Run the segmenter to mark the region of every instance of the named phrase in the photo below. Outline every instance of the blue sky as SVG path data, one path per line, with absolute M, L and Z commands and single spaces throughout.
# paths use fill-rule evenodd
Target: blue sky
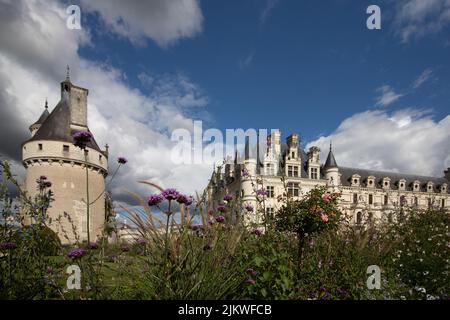
M 313 141 L 321 135 L 332 133 L 344 119 L 355 113 L 375 108 L 385 108 L 391 111 L 406 107 L 432 108 L 434 118 L 440 119 L 448 115 L 450 96 L 450 40 L 448 26 L 435 34 L 404 42 L 395 34 L 394 7 L 391 1 L 379 1 L 382 17 L 382 30 L 370 30 L 366 29 L 366 8 L 374 1 L 277 1 L 264 21 L 262 17 L 268 1 L 201 1 L 204 22 L 202 33 L 191 39 L 184 39 L 164 49 L 154 42 L 148 41 L 145 46 L 134 46 L 128 39 L 112 34 L 105 34 L 104 29 L 97 33 L 93 27 L 99 24 L 97 15 L 89 15 L 86 20 L 92 30 L 94 46 L 82 47 L 80 54 L 90 60 L 106 61 L 126 74 L 126 80 L 129 85 L 145 92 L 152 89 L 139 82 L 138 75 L 143 72 L 156 75 L 182 73 L 199 85 L 208 98 L 207 112 L 211 115 L 210 125 L 221 129 L 232 128 L 278 128 L 284 133 L 299 132 L 304 142 Z M 376 98 L 381 94 L 375 89 L 388 85 L 397 93 L 406 95 L 388 106 L 376 106 Z M 413 89 L 413 82 L 427 69 L 432 70 L 432 78 L 417 89 Z M 193 116 L 202 119 L 202 113 Z
M 0 136 L 11 137 L 0 141 L 0 154 L 11 161 L 19 177 L 25 176 L 21 163 L 20 144 L 29 137 L 28 127 L 41 115 L 46 96 L 51 111 L 60 99 L 59 84 L 65 77 L 66 65 L 71 65 L 71 82 L 89 89 L 88 106 L 89 126 L 100 146 L 110 144 L 110 159 L 125 155 L 129 160 L 125 169 L 120 171 L 112 191 L 118 201 L 126 198 L 124 190 L 131 190 L 144 195 L 150 191 L 135 181 L 148 180 L 165 187 L 174 187 L 191 194 L 203 188 L 211 175 L 212 164 L 178 165 L 169 161 L 174 146 L 170 133 L 179 128 L 192 128 L 194 120 L 203 120 L 203 126 L 222 130 L 242 128 L 280 129 L 284 138 L 292 132 L 300 133 L 304 148 L 316 145 L 322 150 L 321 159 L 325 159 L 331 139 L 338 165 L 438 176 L 450 165 L 450 0 L 406 0 L 386 1 L 338 0 L 316 1 L 278 0 L 170 0 L 94 0 L 47 0 L 18 0 L 0 3 L 0 119 L 10 119 L 0 127 Z M 368 30 L 366 9 L 371 3 L 381 7 L 381 30 Z M 81 11 L 81 30 L 67 29 L 68 4 L 79 4 Z

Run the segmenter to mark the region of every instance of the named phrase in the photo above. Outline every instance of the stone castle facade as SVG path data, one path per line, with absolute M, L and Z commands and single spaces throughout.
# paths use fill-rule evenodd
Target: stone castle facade
M 312 147 L 306 152 L 301 148 L 298 134 L 293 134 L 288 137 L 285 144 L 280 143 L 280 132 L 275 132 L 267 137 L 267 141 L 262 148 L 267 150 L 260 151 L 261 142 L 257 143 L 258 149 L 252 157 L 248 139 L 245 148 L 245 155 L 243 161 L 238 161 L 237 153 L 233 162 L 227 161 L 223 168 L 214 170 L 208 186 L 208 193 L 211 200 L 217 205 L 221 202 L 225 194 L 232 194 L 242 201 L 243 205 L 249 204 L 256 208 L 258 207 L 256 190 L 266 190 L 265 207 L 267 215 L 273 215 L 282 204 L 278 198 L 284 194 L 297 200 L 312 189 L 318 187 L 325 187 L 328 191 L 341 193 L 339 204 L 342 211 L 350 222 L 357 224 L 362 224 L 372 221 L 392 221 L 394 211 L 401 206 L 416 207 L 420 209 L 425 209 L 431 207 L 449 209 L 450 205 L 449 185 L 450 181 L 450 168 L 445 171 L 443 177 L 432 177 L 345 167 L 339 166 L 333 153 L 331 143 L 327 159 L 323 165 L 320 160 L 320 148 Z M 262 214 L 255 213 L 250 218 L 251 222 L 262 223 Z
M 26 169 L 26 176 L 24 188 L 28 195 L 33 197 L 38 193 L 36 181 L 41 176 L 45 176 L 52 184 L 51 190 L 54 194 L 54 200 L 47 211 L 47 215 L 51 222 L 48 226 L 57 233 L 63 243 L 74 243 L 76 233 L 81 241 L 87 239 L 86 173 L 86 166 L 88 166 L 90 207 L 90 239 L 94 240 L 101 235 L 105 221 L 105 178 L 108 173 L 108 150 L 101 150 L 94 138 L 87 146 L 87 164 L 85 160 L 84 151 L 74 146 L 72 135 L 79 131 L 89 131 L 87 115 L 87 102 L 88 90 L 72 84 L 68 73 L 66 79 L 61 84 L 61 99 L 54 109 L 49 113 L 47 102 L 44 111 L 38 120 L 30 126 L 31 138 L 22 144 L 23 164 Z M 57 222 L 58 217 L 61 217 L 61 223 Z

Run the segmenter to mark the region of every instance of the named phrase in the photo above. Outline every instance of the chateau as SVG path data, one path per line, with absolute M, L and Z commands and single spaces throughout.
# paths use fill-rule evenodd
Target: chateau
M 326 161 L 322 164 L 320 160 L 320 148 L 312 147 L 306 152 L 300 148 L 299 135 L 293 134 L 287 138 L 286 144 L 281 144 L 279 131 L 267 136 L 267 142 L 263 148 L 262 152 L 257 151 L 258 157 L 252 156 L 248 138 L 245 147 L 245 155 L 242 163 L 238 163 L 237 152 L 233 162 L 227 161 L 223 169 L 215 169 L 208 186 L 208 195 L 216 205 L 221 202 L 225 194 L 233 194 L 245 204 L 249 204 L 257 208 L 256 190 L 266 190 L 265 209 L 267 214 L 272 216 L 282 203 L 277 199 L 284 194 L 297 200 L 315 187 L 326 187 L 328 191 L 341 193 L 339 204 L 341 209 L 349 221 L 359 225 L 372 221 L 392 221 L 392 212 L 401 206 L 417 207 L 423 209 L 431 207 L 450 208 L 450 195 L 448 189 L 450 182 L 450 168 L 446 170 L 441 178 L 355 168 L 343 167 L 338 165 L 331 146 Z M 255 213 L 249 220 L 258 223 L 262 222 L 262 217 Z M 258 140 L 258 150 L 261 145 Z
M 51 220 L 49 225 L 59 236 L 63 243 L 71 243 L 75 241 L 75 236 L 78 235 L 80 240 L 87 240 L 86 167 L 88 167 L 90 210 L 90 237 L 93 241 L 100 235 L 103 229 L 105 220 L 105 178 L 108 173 L 108 148 L 102 151 L 93 138 L 87 145 L 87 161 L 85 161 L 84 151 L 74 146 L 72 135 L 79 131 L 89 131 L 87 117 L 87 102 L 88 90 L 71 83 L 68 71 L 67 77 L 61 84 L 61 99 L 51 113 L 46 102 L 44 111 L 38 120 L 29 127 L 32 137 L 22 144 L 23 164 L 26 169 L 26 177 L 24 188 L 28 195 L 34 197 L 38 192 L 35 181 L 44 175 L 52 184 L 54 199 L 47 211 L 47 216 Z M 56 220 L 61 217 L 60 223 Z

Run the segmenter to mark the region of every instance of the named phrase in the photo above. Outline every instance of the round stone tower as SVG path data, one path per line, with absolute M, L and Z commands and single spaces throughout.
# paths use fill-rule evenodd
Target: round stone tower
M 30 126 L 31 138 L 22 144 L 23 164 L 26 169 L 26 179 L 24 185 L 25 190 L 29 196 L 33 197 L 38 193 L 36 181 L 41 176 L 45 176 L 52 184 L 51 190 L 54 194 L 54 200 L 47 211 L 47 215 L 50 221 L 49 225 L 58 235 L 63 243 L 74 243 L 77 238 L 82 241 L 87 239 L 86 169 L 88 166 L 90 210 L 90 237 L 91 241 L 95 240 L 102 232 L 105 220 L 105 198 L 104 194 L 105 178 L 108 173 L 108 152 L 101 150 L 93 138 L 87 146 L 87 163 L 85 159 L 84 151 L 74 145 L 72 135 L 79 131 L 89 131 L 87 120 L 87 102 L 88 90 L 72 84 L 68 73 L 66 79 L 61 84 L 61 99 L 51 113 L 49 113 L 47 103 L 43 113 L 37 122 Z

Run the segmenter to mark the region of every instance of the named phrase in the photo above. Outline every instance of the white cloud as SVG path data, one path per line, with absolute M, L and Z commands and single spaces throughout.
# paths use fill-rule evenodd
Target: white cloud
M 400 110 L 391 114 L 384 110 L 372 110 L 356 114 L 344 120 L 336 130 L 328 136 L 323 136 L 307 145 L 307 149 L 314 145 L 320 147 L 322 160 L 326 159 L 330 138 L 333 142 L 333 151 L 338 165 L 362 168 L 428 175 L 441 177 L 445 169 L 450 166 L 450 115 L 438 121 L 433 120 L 429 112 L 412 108 Z
M 423 84 L 431 79 L 433 75 L 433 70 L 430 68 L 426 68 L 422 73 L 414 82 L 413 84 L 413 88 L 416 89 L 422 86 Z
M 394 19 L 394 23 L 395 33 L 403 42 L 407 42 L 415 38 L 417 39 L 430 34 L 438 33 L 448 26 L 450 22 L 450 0 L 398 0 L 396 3 L 396 11 Z
M 260 20 L 261 24 L 264 24 L 270 16 L 277 5 L 279 4 L 280 0 L 267 0 L 264 8 L 260 16 Z
M 254 58 L 254 52 L 251 52 L 251 53 L 244 57 L 245 58 L 240 59 L 238 64 L 240 69 L 244 69 L 248 67 L 249 67 L 252 62 Z
M 65 27 L 65 8 L 56 2 L 49 2 L 44 5 L 39 1 L 28 1 L 0 2 L 0 31 L 2 39 L 0 50 L 0 116 L 7 115 L 11 128 L 2 126 L 0 130 L 3 136 L 7 135 L 11 138 L 0 140 L 0 152 L 17 159 L 16 154 L 9 151 L 17 149 L 20 154 L 20 145 L 27 136 L 28 126 L 35 121 L 43 110 L 44 98 L 48 97 L 50 107 L 54 107 L 60 98 L 59 82 L 64 80 L 66 63 L 71 66 L 71 78 L 74 83 L 89 89 L 89 125 L 100 146 L 110 144 L 110 169 L 114 169 L 116 157 L 123 155 L 130 161 L 123 169 L 114 184 L 115 195 L 121 198 L 125 189 L 136 191 L 145 194 L 151 191 L 146 187 L 139 185 L 136 180 L 149 180 L 165 187 L 172 186 L 190 194 L 204 187 L 211 172 L 210 165 L 175 165 L 170 162 L 170 154 L 173 144 L 169 135 L 174 128 L 192 128 L 193 121 L 188 114 L 192 109 L 203 109 L 208 100 L 204 93 L 184 75 L 167 75 L 155 78 L 154 90 L 150 96 L 123 83 L 123 72 L 107 65 L 89 61 L 78 56 L 78 49 L 89 41 L 89 35 L 84 27 L 81 31 L 69 30 Z
M 384 85 L 375 91 L 380 93 L 380 94 L 376 99 L 376 106 L 380 106 L 384 107 L 389 105 L 395 102 L 405 95 L 399 94 L 394 91 L 394 89 L 387 85 Z
M 85 10 L 98 12 L 105 23 L 112 31 L 124 37 L 129 39 L 136 44 L 144 44 L 147 38 L 153 39 L 159 46 L 166 47 L 174 43 L 183 38 L 190 38 L 195 36 L 202 31 L 203 16 L 198 0 L 153 0 L 149 1 L 135 0 L 129 0 L 125 1 L 121 0 L 82 0 L 82 11 Z

